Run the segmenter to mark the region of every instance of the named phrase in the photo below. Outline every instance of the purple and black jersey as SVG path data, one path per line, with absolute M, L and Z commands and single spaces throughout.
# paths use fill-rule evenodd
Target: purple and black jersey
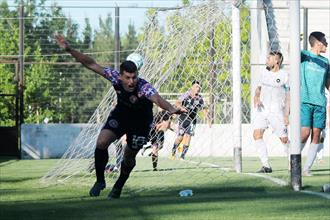
M 190 122 L 194 124 L 196 124 L 196 119 L 198 111 L 199 111 L 204 108 L 204 101 L 201 95 L 199 95 L 199 94 L 194 97 L 190 96 L 189 90 L 181 96 L 179 100 L 181 101 L 182 106 L 184 106 L 186 108 L 188 112 L 186 113 L 181 114 L 179 118 L 179 121 L 184 122 L 182 121 Z
M 128 145 L 131 149 L 138 150 L 147 142 L 152 122 L 153 122 L 153 111 L 152 113 L 153 103 L 148 99 L 153 95 L 157 93 L 156 89 L 144 79 L 138 78 L 136 89 L 131 92 L 125 90 L 119 77 L 119 72 L 110 68 L 104 68 L 104 77 L 112 83 L 117 95 L 117 103 L 115 107 L 111 112 L 103 129 L 108 129 L 114 132 L 118 138 L 125 134 L 127 135 L 127 141 Z
M 153 105 L 149 98 L 153 95 L 157 93 L 156 89 L 149 83 L 145 80 L 140 78 L 139 77 L 136 89 L 132 92 L 127 92 L 123 87 L 119 78 L 119 72 L 110 68 L 105 68 L 104 71 L 105 78 L 109 80 L 112 84 L 116 92 L 117 96 L 117 103 L 116 108 L 131 114 L 134 113 L 138 114 L 142 116 L 147 114 L 152 116 L 152 107 Z

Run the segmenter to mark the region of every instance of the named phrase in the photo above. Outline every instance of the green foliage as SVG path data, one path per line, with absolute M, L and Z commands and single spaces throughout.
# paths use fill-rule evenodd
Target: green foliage
M 112 30 L 113 22 L 110 14 L 104 19 L 99 19 L 99 30 L 93 30 L 88 19 L 85 19 L 85 25 L 81 32 L 77 23 L 71 18 L 64 15 L 62 8 L 55 3 L 50 9 L 45 6 L 45 1 L 31 0 L 25 10 L 25 16 L 34 19 L 25 19 L 25 43 L 24 47 L 25 73 L 24 109 L 25 123 L 42 123 L 45 118 L 51 119 L 50 122 L 68 122 L 72 123 L 85 122 L 89 119 L 105 93 L 110 87 L 110 83 L 80 65 L 74 64 L 55 64 L 61 62 L 71 62 L 75 60 L 67 56 L 63 56 L 64 52 L 55 44 L 52 36 L 56 32 L 62 33 L 73 47 L 83 52 L 95 52 L 92 56 L 97 62 L 104 66 L 114 66 L 114 31 Z M 203 93 L 213 92 L 219 94 L 218 100 L 227 99 L 226 103 L 230 103 L 232 82 L 230 73 L 231 57 L 229 52 L 231 45 L 231 26 L 229 20 L 224 20 L 214 25 L 214 52 L 213 59 L 218 62 L 217 66 L 210 66 L 210 49 L 211 39 L 196 35 L 195 46 L 180 63 L 176 64 L 174 58 L 163 65 L 161 72 L 166 73 L 172 65 L 177 65 L 168 78 L 166 87 L 161 87 L 159 92 L 172 92 L 181 93 L 189 89 L 191 81 L 195 79 L 202 81 Z M 127 32 L 121 39 L 121 61 L 125 59 L 129 53 L 135 50 L 141 41 L 148 41 L 148 47 L 144 52 L 152 57 L 160 57 L 164 46 L 168 54 L 174 52 L 179 45 L 177 34 L 186 26 L 192 23 L 177 11 L 167 18 L 167 27 L 161 27 L 157 18 L 159 12 L 155 9 L 149 9 L 146 14 L 149 21 L 138 34 L 133 23 L 129 24 Z M 242 77 L 243 115 L 249 115 L 250 96 L 249 85 L 250 80 L 249 57 L 249 34 L 250 28 L 248 8 L 241 8 L 241 18 L 242 60 Z M 19 28 L 18 19 L 0 19 L 0 54 L 17 56 L 19 48 Z M 15 80 L 17 58 L 13 57 L 12 64 L 0 64 L 0 93 L 16 94 L 17 84 Z M 13 123 L 15 102 L 12 98 L 1 99 L 0 106 L 1 124 Z M 9 9 L 6 2 L 0 2 L 0 13 L 3 18 L 13 18 L 18 17 L 18 11 Z M 222 103 L 218 103 L 215 109 L 221 113 L 227 106 Z M 167 40 L 173 41 L 173 45 L 166 45 Z M 190 1 L 183 1 L 183 5 L 189 5 Z M 193 54 L 199 54 L 198 58 Z M 217 84 L 211 84 L 217 80 Z M 246 117 L 245 122 L 250 120 Z M 214 71 L 215 75 L 210 74 Z M 191 65 L 193 63 L 200 65 Z
M 121 54 L 121 59 L 122 61 L 125 60 L 128 55 L 133 52 L 135 48 L 137 48 L 139 43 L 137 33 L 135 29 L 135 27 L 133 23 L 129 23 L 128 27 L 128 31 L 125 35 L 122 40 L 122 46 L 121 50 L 123 51 Z

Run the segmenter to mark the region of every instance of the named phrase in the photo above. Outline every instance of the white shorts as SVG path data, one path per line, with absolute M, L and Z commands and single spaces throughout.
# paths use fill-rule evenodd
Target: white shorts
M 254 116 L 252 121 L 254 130 L 259 129 L 264 129 L 264 130 L 270 127 L 271 127 L 274 134 L 281 138 L 284 137 L 288 137 L 288 132 L 287 127 L 284 122 L 284 118 L 283 113 L 271 113 L 267 111 L 259 111 L 255 110 L 254 112 Z

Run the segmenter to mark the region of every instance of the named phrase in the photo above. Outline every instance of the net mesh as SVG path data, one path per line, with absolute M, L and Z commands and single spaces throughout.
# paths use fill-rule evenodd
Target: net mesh
M 152 171 L 152 162 L 149 156 L 150 150 L 137 156 L 137 166 L 131 175 L 135 184 L 140 184 L 140 190 L 155 188 L 164 189 L 171 186 L 161 184 L 163 178 L 168 178 L 168 175 L 180 175 L 172 186 L 186 183 L 199 182 L 207 179 L 209 183 L 219 178 L 224 178 L 230 181 L 231 176 L 226 173 L 232 169 L 233 139 L 234 128 L 232 124 L 233 113 L 232 49 L 232 2 L 220 1 L 208 1 L 196 5 L 174 9 L 160 10 L 149 10 L 147 14 L 148 21 L 145 26 L 141 41 L 135 52 L 141 54 L 144 58 L 144 65 L 140 71 L 140 77 L 145 79 L 153 85 L 163 97 L 173 103 L 178 100 L 179 96 L 190 89 L 192 81 L 199 80 L 202 89 L 201 93 L 208 108 L 207 116 L 203 111 L 198 112 L 195 134 L 192 138 L 188 152 L 184 161 L 171 157 L 171 151 L 177 133 L 166 130 L 164 146 L 159 153 L 158 169 L 167 172 L 156 172 L 152 174 L 157 180 L 145 187 L 143 175 L 139 172 Z M 243 147 L 253 147 L 251 124 L 251 92 L 253 88 L 250 76 L 264 67 L 264 61 L 267 53 L 272 47 L 280 48 L 279 41 L 285 47 L 286 39 L 274 20 L 274 14 L 280 14 L 269 9 L 269 5 L 265 4 L 259 8 L 250 8 L 240 7 L 241 17 L 241 72 L 242 100 L 241 104 L 242 118 Z M 94 164 L 94 153 L 97 137 L 111 110 L 116 103 L 116 93 L 111 87 L 105 95 L 84 129 L 71 145 L 57 165 L 43 177 L 43 181 L 49 184 L 72 181 L 80 184 L 84 183 L 89 185 L 95 181 Z M 252 57 L 251 47 L 257 50 L 256 42 L 250 42 L 250 36 L 258 32 L 250 28 L 252 14 L 256 11 L 264 11 L 265 36 L 254 38 L 266 43 L 257 53 L 258 57 Z M 109 145 L 109 162 L 106 170 L 107 182 L 112 182 L 117 176 L 122 154 L 122 140 Z M 266 133 L 265 138 L 267 144 L 273 142 L 278 146 L 275 150 L 280 155 L 285 155 L 278 139 Z M 174 118 L 171 123 L 176 126 L 179 119 Z M 178 147 L 177 156 L 181 153 L 183 147 Z M 283 55 L 287 58 L 287 52 L 284 47 Z M 288 16 L 287 10 L 280 12 Z M 206 122 L 208 116 L 211 126 Z M 160 111 L 155 107 L 154 112 Z M 151 162 L 139 163 L 146 160 Z
M 232 87 L 231 64 L 231 4 L 217 1 L 177 9 L 165 10 L 148 10 L 148 23 L 145 27 L 143 38 L 136 51 L 144 57 L 144 65 L 140 71 L 140 77 L 145 79 L 153 85 L 163 97 L 173 103 L 178 99 L 179 95 L 189 90 L 193 80 L 199 80 L 202 89 L 201 93 L 208 108 L 208 115 L 213 125 L 206 124 L 206 114 L 202 111 L 198 113 L 196 129 L 185 161 L 174 160 L 169 163 L 168 159 L 176 134 L 170 131 L 166 131 L 164 147 L 160 152 L 159 166 L 169 170 L 175 170 L 192 166 L 209 167 L 220 166 L 209 163 L 210 157 L 231 155 L 232 148 L 228 147 L 232 145 L 230 132 L 220 132 L 225 130 L 232 131 Z M 101 129 L 116 101 L 116 95 L 112 87 L 104 97 L 86 126 L 72 144 L 55 167 L 44 176 L 43 181 L 50 183 L 61 182 L 72 179 L 71 176 L 94 179 L 93 166 L 93 160 L 96 139 Z M 121 148 L 119 142 L 109 146 L 109 163 L 118 165 L 118 153 Z M 243 98 L 243 121 L 249 122 L 249 102 Z M 248 13 L 243 14 L 243 36 L 248 34 L 249 30 L 248 19 Z M 242 55 L 249 55 L 248 37 L 242 43 L 244 49 Z M 243 86 L 249 82 L 248 70 L 241 69 L 245 74 Z M 248 89 L 244 94 L 244 98 L 250 97 Z M 110 171 L 109 177 L 117 175 Z M 177 118 L 171 123 L 176 124 Z M 222 148 L 226 148 L 216 150 L 211 148 Z M 147 169 L 151 169 L 151 161 L 150 165 Z

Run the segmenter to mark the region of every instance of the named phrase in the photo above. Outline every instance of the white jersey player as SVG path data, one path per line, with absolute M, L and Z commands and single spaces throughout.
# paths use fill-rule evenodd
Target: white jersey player
M 281 52 L 270 52 L 267 58 L 266 65 L 268 66 L 262 71 L 258 86 L 255 92 L 254 101 L 255 112 L 253 120 L 253 124 L 254 130 L 253 135 L 255 142 L 255 147 L 257 148 L 258 154 L 262 164 L 262 168 L 257 172 L 267 173 L 271 173 L 272 169 L 269 163 L 268 158 L 267 148 L 263 138 L 264 131 L 268 128 L 272 128 L 273 132 L 279 137 L 285 148 L 286 152 L 288 152 L 288 134 L 287 129 L 289 113 L 289 78 L 288 73 L 280 69 L 283 59 Z

